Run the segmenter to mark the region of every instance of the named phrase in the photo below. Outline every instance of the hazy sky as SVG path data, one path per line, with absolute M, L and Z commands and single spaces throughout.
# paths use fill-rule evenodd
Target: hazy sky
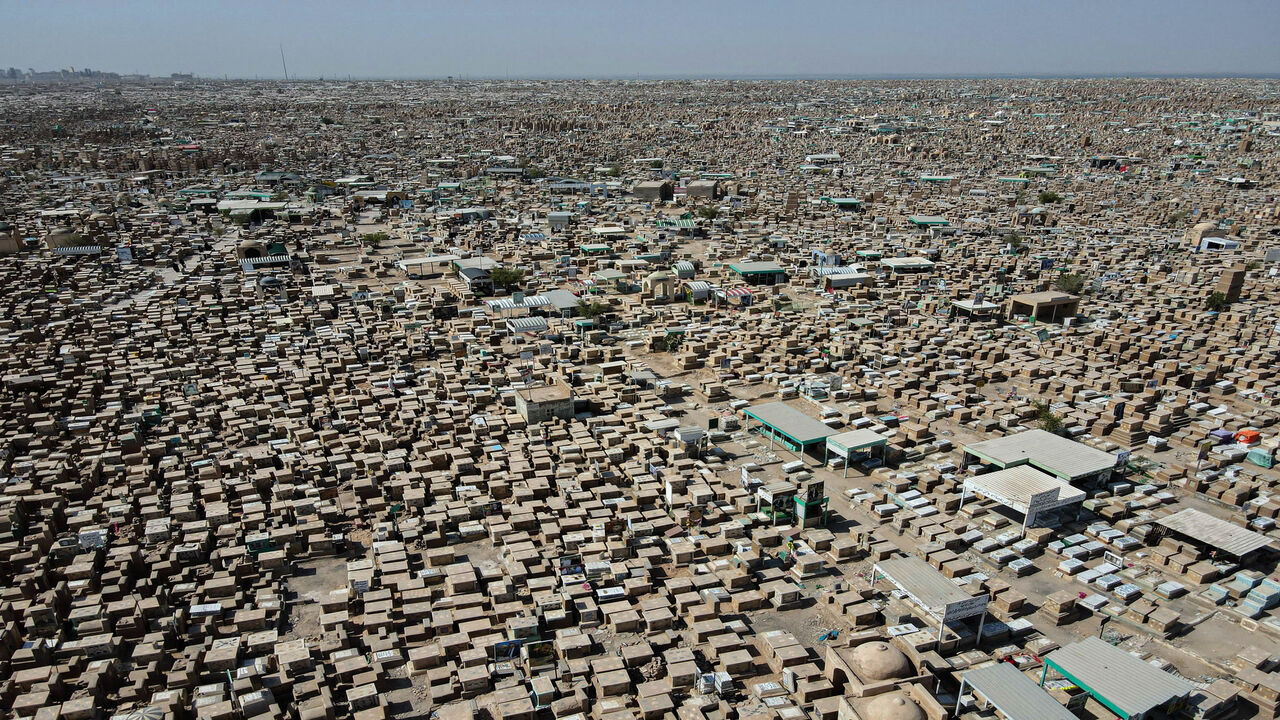
M 43 69 L 73 67 L 125 72 L 277 77 L 282 74 L 279 47 L 283 45 L 292 77 L 550 77 L 1035 74 L 1221 73 L 1280 74 L 1280 0 L 783 0 L 685 1 L 649 0 L 462 0 L 402 2 L 375 0 L 310 0 L 306 2 L 217 0 L 154 2 L 0 0 L 0 66 Z

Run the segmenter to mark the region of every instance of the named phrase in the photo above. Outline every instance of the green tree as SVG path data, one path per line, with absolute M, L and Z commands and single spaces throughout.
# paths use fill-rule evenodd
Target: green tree
M 1024 237 L 1019 233 L 1015 231 L 1011 231 L 1003 236 L 1003 241 L 1011 246 L 1015 251 L 1019 251 L 1024 246 Z
M 671 333 L 666 335 L 663 341 L 663 345 L 666 352 L 673 353 L 678 351 L 683 341 L 683 335 L 676 333 Z
M 706 206 L 698 210 L 698 215 L 703 218 L 709 220 L 713 220 L 717 218 L 719 214 L 719 209 L 713 206 Z
M 335 123 L 335 122 L 332 118 L 325 116 L 320 117 L 320 122 L 325 125 L 331 125 Z
M 501 267 L 493 269 L 490 273 L 490 278 L 494 285 L 509 290 L 519 286 L 525 274 L 524 270 L 516 268 L 508 268 Z
M 1036 418 L 1041 429 L 1055 434 L 1061 432 L 1063 425 L 1063 418 L 1059 415 L 1053 413 L 1048 404 L 1044 401 L 1038 400 L 1031 403 L 1036 411 Z
M 1225 294 L 1215 290 L 1207 299 L 1205 305 L 1206 309 L 1212 311 L 1217 312 L 1223 310 L 1228 304 L 1227 299 Z
M 1062 196 L 1053 191 L 1046 190 L 1039 193 L 1037 197 L 1040 203 L 1045 204 L 1051 204 L 1060 202 L 1062 200 Z
M 389 240 L 388 234 L 384 232 L 377 232 L 360 235 L 359 242 L 366 247 L 376 248 L 383 243 Z
M 1085 280 L 1084 276 L 1078 273 L 1066 273 L 1056 278 L 1053 284 L 1055 289 L 1070 294 L 1077 294 L 1082 290 Z
M 1257 270 L 1262 267 L 1262 262 L 1258 260 L 1250 260 L 1246 265 L 1246 270 L 1251 271 Z
M 603 302 L 583 298 L 579 300 L 577 307 L 578 313 L 581 317 L 594 320 L 606 314 L 609 310 L 609 306 Z

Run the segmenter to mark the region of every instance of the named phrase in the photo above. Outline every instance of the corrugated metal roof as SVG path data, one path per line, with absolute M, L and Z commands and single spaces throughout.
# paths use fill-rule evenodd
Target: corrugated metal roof
M 801 444 L 808 444 L 824 439 L 833 434 L 832 428 L 783 402 L 773 402 L 746 408 L 746 414 L 766 424 Z
M 887 438 L 869 429 L 859 429 L 838 434 L 827 439 L 828 444 L 833 444 L 845 449 L 855 451 L 870 447 L 887 444 Z
M 1050 653 L 1045 659 L 1074 681 L 1087 687 L 1092 695 L 1126 717 L 1150 711 L 1176 698 L 1189 695 L 1196 687 L 1188 681 L 1163 671 L 1148 663 L 1097 638 L 1091 637 Z
M 1007 662 L 998 663 L 964 673 L 961 678 L 980 694 L 1008 720 L 1077 720 L 1074 714 L 1061 705 L 1031 679 Z
M 880 261 L 882 265 L 890 268 L 897 269 L 932 268 L 935 264 L 926 258 L 920 257 L 897 257 L 893 258 L 885 258 Z
M 491 309 L 512 310 L 510 309 L 543 307 L 551 304 L 550 298 L 538 295 L 530 295 L 524 297 L 519 303 L 513 298 L 502 298 L 485 300 L 486 305 Z
M 768 261 L 755 261 L 753 262 L 738 262 L 729 264 L 730 269 L 740 274 L 767 273 L 782 273 L 786 271 L 776 262 Z
M 525 317 L 523 318 L 512 318 L 507 320 L 507 325 L 508 329 L 514 332 L 544 332 L 548 330 L 548 323 L 546 319 L 541 317 Z
M 1040 291 L 1042 292 L 1029 293 L 1014 295 L 1010 299 L 1014 301 L 1033 305 L 1062 303 L 1080 299 L 1076 296 L 1056 291 Z
M 990 459 L 1004 466 L 1028 463 L 1060 477 L 1077 478 L 1086 476 L 1115 467 L 1117 459 L 1114 455 L 1043 430 L 1035 429 L 1013 435 L 963 446 L 965 450 L 981 457 Z
M 1224 551 L 1236 557 L 1240 557 L 1264 547 L 1272 546 L 1271 538 L 1256 532 L 1219 519 L 1195 509 L 1185 509 L 1177 513 L 1158 520 L 1158 524 Z
M 1063 481 L 1026 465 L 1019 465 L 1005 469 L 968 478 L 964 482 L 965 488 L 975 491 L 1019 512 L 1026 513 L 1032 496 L 1039 493 L 1057 489 L 1059 494 L 1057 503 L 1043 509 L 1050 509 L 1081 502 L 1085 499 L 1086 494 Z
M 905 556 L 887 559 L 876 564 L 879 572 L 910 596 L 913 600 L 933 616 L 940 619 L 947 606 L 976 599 L 921 558 L 914 556 Z

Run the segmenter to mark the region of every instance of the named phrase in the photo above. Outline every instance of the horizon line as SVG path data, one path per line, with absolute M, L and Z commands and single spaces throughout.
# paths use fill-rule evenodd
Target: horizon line
M 520 76 L 487 74 L 431 75 L 328 75 L 265 75 L 249 76 L 225 74 L 221 75 L 183 72 L 156 75 L 98 70 L 125 78 L 143 77 L 159 80 L 173 79 L 171 75 L 190 75 L 192 79 L 225 82 L 320 82 L 399 81 L 427 82 L 438 81 L 468 82 L 473 81 L 656 81 L 678 80 L 725 81 L 876 80 L 1107 80 L 1130 79 L 1280 79 L 1280 72 L 1199 71 L 1195 72 L 1031 73 L 791 73 L 766 74 L 744 73 L 704 74 L 672 73 L 668 74 L 620 73 L 594 75 L 528 75 Z M 61 67 L 57 70 L 36 71 L 41 74 L 67 70 Z M 16 78 L 13 82 L 20 83 L 26 78 Z

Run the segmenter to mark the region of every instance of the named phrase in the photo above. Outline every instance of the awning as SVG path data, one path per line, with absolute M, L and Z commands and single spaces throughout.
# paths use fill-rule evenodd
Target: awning
M 1068 483 L 1027 465 L 1016 465 L 1003 470 L 970 477 L 964 480 L 964 489 L 994 500 L 1004 506 L 1024 514 L 1030 512 L 1037 513 L 1081 503 L 1085 500 L 1086 494 Z
M 1186 509 L 1156 521 L 1159 525 L 1215 548 L 1236 557 L 1242 557 L 1261 548 L 1272 546 L 1272 540 L 1267 536 L 1222 520 L 1195 509 Z
M 406 271 L 409 267 L 420 267 L 424 265 L 440 263 L 449 263 L 460 259 L 460 256 L 453 254 L 427 256 L 405 259 L 397 262 L 397 266 Z
M 64 256 L 85 255 L 101 255 L 101 247 L 94 245 L 92 246 L 72 246 L 60 247 L 55 249 L 55 254 Z
M 524 333 L 539 333 L 546 332 L 549 328 L 547 320 L 541 317 L 525 317 L 523 318 L 512 318 L 507 320 L 507 327 L 511 332 Z
M 979 694 L 1007 720 L 1076 720 L 1076 716 L 1059 703 L 1031 679 L 1007 662 L 997 662 L 996 664 L 966 672 L 961 676 L 962 682 L 961 696 L 966 684 Z
M 262 257 L 241 259 L 240 264 L 243 270 L 247 272 L 256 270 L 260 266 L 286 266 L 291 263 L 291 259 L 289 255 L 285 254 L 283 255 L 270 255 Z
M 888 439 L 869 429 L 859 429 L 837 434 L 827 439 L 827 445 L 829 449 L 842 457 L 847 457 L 847 454 L 859 452 L 887 444 Z
M 1055 670 L 1086 691 L 1108 709 L 1125 719 L 1137 715 L 1144 716 L 1153 709 L 1165 706 L 1171 701 L 1191 694 L 1195 689 L 1194 685 L 1098 638 L 1090 637 L 1085 640 L 1057 649 L 1045 657 L 1045 666 Z
M 728 297 L 736 297 L 749 296 L 754 295 L 750 289 L 742 287 L 737 288 L 732 288 L 724 291 L 723 294 Z
M 926 612 L 939 621 L 955 621 L 985 613 L 988 602 L 987 595 L 972 596 L 921 558 L 914 556 L 902 556 L 887 559 L 873 565 L 873 586 L 877 575 L 886 578 Z

